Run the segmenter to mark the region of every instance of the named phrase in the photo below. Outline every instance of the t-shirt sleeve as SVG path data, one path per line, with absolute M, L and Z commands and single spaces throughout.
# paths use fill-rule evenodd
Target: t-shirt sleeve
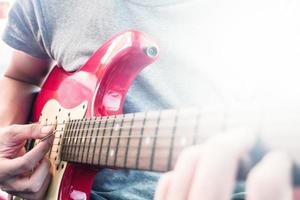
M 3 34 L 2 38 L 4 42 L 14 49 L 22 51 L 34 57 L 41 58 L 49 58 L 49 57 L 45 49 L 45 43 L 47 38 L 42 34 L 44 28 L 42 22 L 41 24 L 42 17 L 37 9 L 39 8 L 36 4 L 37 0 L 16 0 L 9 13 L 8 22 Z

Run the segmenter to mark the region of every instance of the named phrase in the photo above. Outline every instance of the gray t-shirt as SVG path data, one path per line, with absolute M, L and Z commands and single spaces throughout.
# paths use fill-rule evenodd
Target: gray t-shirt
M 51 58 L 68 71 L 72 71 L 83 65 L 92 54 L 104 42 L 116 33 L 130 29 L 135 29 L 146 33 L 156 40 L 160 46 L 160 60 L 143 70 L 137 78 L 128 93 L 124 107 L 124 112 L 131 112 L 153 110 L 177 107 L 188 107 L 196 105 L 202 107 L 218 104 L 232 105 L 239 104 L 269 104 L 286 103 L 299 105 L 300 99 L 300 81 L 299 77 L 300 55 L 300 20 L 299 4 L 297 0 L 286 1 L 262 0 L 243 1 L 237 0 L 221 1 L 217 0 L 65 0 L 17 0 L 10 13 L 8 25 L 3 38 L 6 43 L 12 47 L 39 58 Z M 137 194 L 136 199 L 152 198 L 153 190 L 131 188 L 135 185 L 139 187 L 147 185 L 154 187 L 158 175 L 124 171 L 122 175 L 114 174 L 114 181 L 122 179 L 120 186 L 117 190 L 125 186 L 126 180 L 120 177 L 134 177 L 130 182 L 131 192 Z M 141 179 L 149 180 L 146 185 L 131 181 Z M 105 191 L 111 191 L 109 180 L 105 180 L 106 186 Z M 104 177 L 110 177 L 108 169 Z M 123 200 L 127 194 L 119 195 Z M 119 199 L 108 195 L 107 198 Z M 144 196 L 139 194 L 147 192 Z
M 149 0 L 145 1 L 125 0 L 90 0 L 86 1 L 76 0 L 66 0 L 62 1 L 56 0 L 47 1 L 41 0 L 17 0 L 11 12 L 7 30 L 4 35 L 4 41 L 14 48 L 24 51 L 30 55 L 42 58 L 51 58 L 66 70 L 71 71 L 75 70 L 85 63 L 95 50 L 99 48 L 105 41 L 117 33 L 130 29 L 135 29 L 146 33 L 156 40 L 160 47 L 160 60 L 142 71 L 128 93 L 125 104 L 125 112 L 153 110 L 176 107 L 185 107 L 197 104 L 207 104 L 217 101 L 222 98 L 207 74 L 201 68 L 195 60 L 201 59 L 202 44 L 206 40 L 204 36 L 198 35 L 204 30 L 198 24 L 200 7 L 204 6 L 196 0 Z M 190 89 L 197 89 L 197 93 Z

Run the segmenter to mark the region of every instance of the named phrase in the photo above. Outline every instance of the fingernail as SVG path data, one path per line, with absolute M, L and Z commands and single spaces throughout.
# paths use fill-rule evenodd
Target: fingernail
M 42 126 L 41 132 L 44 134 L 48 134 L 52 132 L 53 132 L 54 128 L 53 126 L 44 126 L 43 128 Z

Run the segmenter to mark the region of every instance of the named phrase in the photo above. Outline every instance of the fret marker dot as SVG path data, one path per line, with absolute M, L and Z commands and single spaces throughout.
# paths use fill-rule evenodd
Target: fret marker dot
M 186 137 L 182 137 L 180 142 L 181 146 L 186 146 L 187 142 L 187 141 Z
M 114 129 L 114 131 L 119 131 L 120 129 L 120 125 L 119 124 L 115 124 Z
M 113 157 L 115 153 L 115 150 L 113 148 L 110 152 L 110 156 Z
M 82 138 L 82 143 L 86 142 L 85 141 L 85 138 Z
M 151 141 L 150 137 L 146 137 L 145 142 L 146 145 L 149 145 L 150 143 L 150 139 Z
M 77 143 L 77 138 L 75 138 L 74 142 Z

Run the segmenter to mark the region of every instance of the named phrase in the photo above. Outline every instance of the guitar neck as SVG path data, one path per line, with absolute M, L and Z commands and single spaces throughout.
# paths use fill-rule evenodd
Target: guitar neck
M 185 147 L 189 145 L 196 144 L 198 140 L 203 140 L 198 133 L 198 116 L 197 112 L 169 110 L 167 111 L 139 113 L 113 116 L 72 121 L 67 125 L 62 143 L 62 160 L 104 166 L 140 169 L 158 171 L 164 171 L 168 170 L 173 166 L 180 151 Z
M 295 136 L 300 130 L 300 116 L 297 112 L 295 115 L 279 112 L 270 112 L 260 113 L 252 111 L 231 111 L 221 112 L 217 111 L 181 110 L 165 110 L 167 111 L 139 113 L 96 118 L 75 120 L 70 121 L 66 126 L 64 131 L 64 135 L 59 145 L 62 145 L 61 154 L 62 160 L 79 163 L 83 163 L 102 166 L 137 169 L 156 171 L 168 171 L 173 167 L 178 156 L 182 149 L 188 146 L 202 143 L 209 137 L 216 134 L 221 134 L 229 130 L 242 127 L 258 134 L 265 144 L 272 147 L 283 147 L 295 147 Z M 289 134 L 288 141 L 286 135 Z

